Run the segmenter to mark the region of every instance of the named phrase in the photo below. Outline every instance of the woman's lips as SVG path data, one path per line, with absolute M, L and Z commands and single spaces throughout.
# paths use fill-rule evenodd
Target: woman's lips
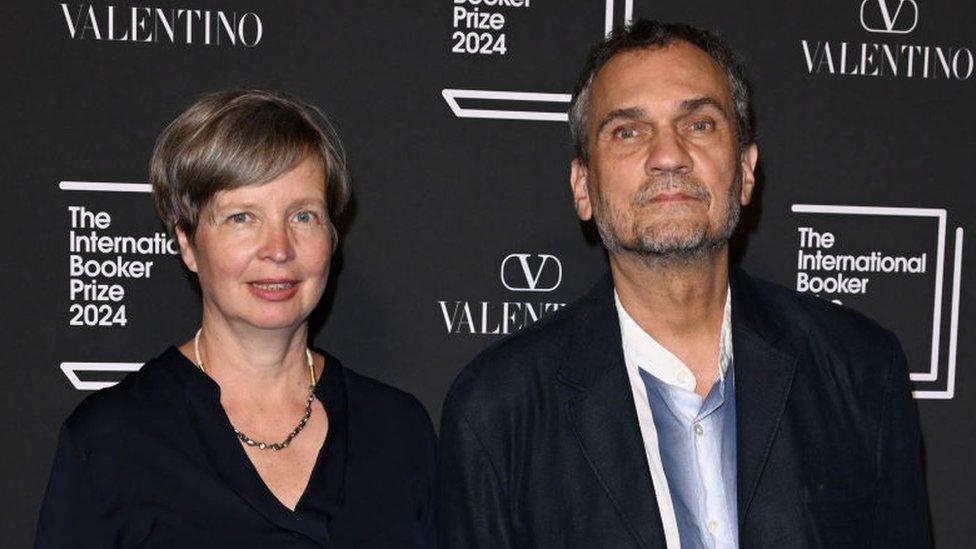
M 283 301 L 292 297 L 298 290 L 299 281 L 295 280 L 275 279 L 267 279 L 248 282 L 248 287 L 251 292 L 258 297 L 270 301 Z

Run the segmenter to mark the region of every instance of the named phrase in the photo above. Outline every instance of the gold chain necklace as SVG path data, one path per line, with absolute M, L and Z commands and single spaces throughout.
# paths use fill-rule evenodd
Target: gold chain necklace
M 306 401 L 304 415 L 296 426 L 281 443 L 268 443 L 255 440 L 234 427 L 234 432 L 238 439 L 245 444 L 262 450 L 267 449 L 278 451 L 287 448 L 295 437 L 303 430 L 311 416 L 315 385 L 315 377 L 312 354 L 310 350 L 306 347 L 306 356 L 309 373 L 309 394 Z M 200 354 L 199 345 L 202 328 L 197 331 L 194 340 L 194 349 L 197 366 L 205 373 L 207 372 Z

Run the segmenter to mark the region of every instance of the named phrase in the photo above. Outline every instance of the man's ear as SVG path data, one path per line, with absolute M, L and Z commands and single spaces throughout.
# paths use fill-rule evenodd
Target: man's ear
M 197 262 L 195 254 L 195 250 L 186 233 L 182 228 L 177 227 L 175 230 L 180 250 L 181 257 L 184 263 L 190 271 L 197 273 Z
M 756 184 L 755 173 L 758 157 L 758 150 L 757 146 L 754 142 L 744 148 L 741 154 L 742 186 L 740 196 L 740 202 L 743 206 L 749 204 Z
M 588 180 L 588 169 L 579 158 L 575 158 L 571 163 L 570 184 L 575 208 L 580 219 L 584 221 L 589 221 L 592 217 L 592 204 L 589 197 Z

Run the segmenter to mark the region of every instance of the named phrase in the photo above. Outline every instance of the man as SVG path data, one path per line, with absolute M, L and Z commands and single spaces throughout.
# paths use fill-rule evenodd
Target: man
M 640 21 L 616 32 L 593 50 L 573 98 L 569 116 L 577 151 L 571 167 L 571 190 L 579 218 L 594 219 L 609 257 L 610 273 L 582 300 L 479 355 L 457 378 L 444 405 L 441 436 L 440 531 L 442 545 L 451 548 L 683 548 L 928 547 L 927 501 L 920 470 L 920 442 L 903 353 L 894 335 L 853 311 L 758 280 L 729 267 L 728 241 L 754 189 L 757 152 L 750 123 L 748 91 L 733 53 L 712 34 L 686 26 Z

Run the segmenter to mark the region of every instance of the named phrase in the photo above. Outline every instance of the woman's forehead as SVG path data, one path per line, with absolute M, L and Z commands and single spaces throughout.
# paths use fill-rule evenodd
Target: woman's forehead
M 216 208 L 227 204 L 244 202 L 256 204 L 287 201 L 325 201 L 326 178 L 323 164 L 321 160 L 314 156 L 307 156 L 294 167 L 269 181 L 222 190 L 215 194 L 211 202 Z

